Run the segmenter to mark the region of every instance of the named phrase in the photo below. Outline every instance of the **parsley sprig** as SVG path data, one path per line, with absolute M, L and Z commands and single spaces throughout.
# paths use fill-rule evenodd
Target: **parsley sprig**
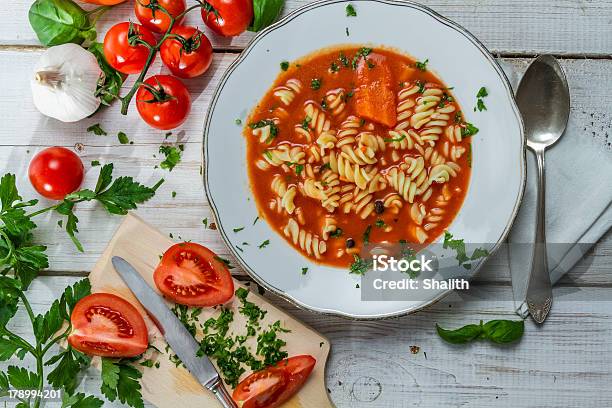
M 36 360 L 36 371 L 30 371 L 26 368 L 13 365 L 9 366 L 6 373 L 0 371 L 0 396 L 10 388 L 39 390 L 42 395 L 46 367 L 54 366 L 46 377 L 49 384 L 65 392 L 64 397 L 66 407 L 100 407 L 103 402 L 95 397 L 82 394 L 74 394 L 77 384 L 78 373 L 90 366 L 90 358 L 69 346 L 63 351 L 53 356 L 48 356 L 53 346 L 66 339 L 71 330 L 70 315 L 77 302 L 91 291 L 89 280 L 84 279 L 65 289 L 60 298 L 54 301 L 46 313 L 35 315 L 19 279 L 0 275 L 0 361 L 5 361 L 15 357 L 22 361 L 28 353 Z M 19 303 L 25 308 L 32 328 L 35 342 L 31 343 L 13 332 L 7 325 L 17 312 Z M 19 407 L 41 407 L 41 396 L 31 400 L 21 400 Z

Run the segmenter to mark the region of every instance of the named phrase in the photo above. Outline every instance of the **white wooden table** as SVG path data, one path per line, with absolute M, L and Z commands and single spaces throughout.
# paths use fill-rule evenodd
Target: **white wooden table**
M 270 299 L 331 338 L 333 353 L 326 369 L 330 398 L 340 407 L 506 407 L 612 407 L 612 234 L 608 234 L 555 289 L 555 296 L 566 295 L 556 303 L 548 321 L 540 329 L 528 320 L 523 341 L 507 348 L 480 343 L 458 348 L 444 343 L 436 336 L 433 323 L 454 327 L 484 319 L 512 318 L 511 287 L 501 254 L 493 258 L 471 292 L 468 300 L 448 299 L 423 312 L 405 318 L 375 322 L 357 322 L 318 316 L 295 308 L 270 295 Z M 225 257 L 229 254 L 216 231 L 203 228 L 202 219 L 212 217 L 200 181 L 201 129 L 212 92 L 224 71 L 253 36 L 249 34 L 230 40 L 212 38 L 216 51 L 213 66 L 205 77 L 187 82 L 195 102 L 188 122 L 173 134 L 185 145 L 184 160 L 170 173 L 153 167 L 161 160 L 153 157 L 164 138 L 164 132 L 151 130 L 138 119 L 135 109 L 122 118 L 117 105 L 77 124 L 62 124 L 39 115 L 33 106 L 28 84 L 32 67 L 42 51 L 26 20 L 30 0 L 15 0 L 0 9 L 0 171 L 16 173 L 23 197 L 36 197 L 26 177 L 29 160 L 38 150 L 55 144 L 76 149 L 88 169 L 85 186 L 94 183 L 99 169 L 90 169 L 90 161 L 114 162 L 117 174 L 131 175 L 148 184 L 162 176 L 167 179 L 155 198 L 141 207 L 138 214 L 166 233 L 204 243 Z M 585 136 L 612 139 L 612 0 L 570 0 L 542 1 L 520 0 L 426 0 L 425 4 L 469 29 L 496 54 L 522 71 L 535 53 L 551 53 L 560 57 L 569 79 L 573 105 L 570 125 L 581 130 Z M 36 313 L 45 310 L 66 286 L 87 274 L 121 220 L 107 216 L 100 208 L 84 205 L 78 207 L 80 237 L 87 252 L 79 254 L 51 215 L 39 220 L 38 239 L 48 245 L 52 267 L 30 287 Z M 132 17 L 130 2 L 109 12 L 99 23 L 99 40 L 111 24 Z M 99 394 L 99 383 L 92 370 L 80 386 L 86 392 Z M 24 315 L 19 314 L 11 324 L 16 332 L 31 338 Z M 110 136 L 89 135 L 84 129 L 99 122 Z M 123 130 L 135 144 L 120 145 L 115 134 Z M 285 14 L 309 0 L 287 0 Z M 202 25 L 196 12 L 188 20 Z M 418 355 L 410 352 L 411 345 L 421 346 Z M 162 71 L 158 62 L 150 72 Z

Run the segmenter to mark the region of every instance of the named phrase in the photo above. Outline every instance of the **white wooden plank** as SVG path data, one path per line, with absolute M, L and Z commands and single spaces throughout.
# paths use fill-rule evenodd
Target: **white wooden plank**
M 612 54 L 612 33 L 609 29 L 612 0 L 562 0 L 551 2 L 536 2 L 528 0 L 517 0 L 510 2 L 502 0 L 493 0 L 484 2 L 479 0 L 423 0 L 422 3 L 462 25 L 469 30 L 494 52 L 515 53 L 541 53 L 607 55 Z M 15 0 L 11 6 L 0 9 L 0 18 L 3 23 L 0 27 L 0 44 L 23 45 L 32 45 L 39 44 L 28 22 L 27 15 L 31 0 Z M 135 20 L 132 10 L 132 0 L 116 7 L 101 18 L 98 26 L 99 40 L 103 40 L 103 35 L 109 27 L 118 22 L 130 19 Z M 215 37 L 211 38 L 216 48 L 229 49 L 243 49 L 254 34 L 247 33 L 236 38 L 230 39 Z M 283 13 L 284 15 L 312 1 L 310 0 L 287 0 Z M 199 12 L 192 12 L 186 23 L 204 27 Z
M 201 134 L 203 118 L 214 90 L 227 66 L 235 59 L 235 54 L 216 54 L 214 65 L 205 77 L 186 82 L 193 95 L 194 103 L 189 120 L 168 140 L 175 141 L 177 136 L 186 146 L 183 161 L 171 174 L 153 167 L 161 161 L 153 156 L 164 139 L 165 132 L 153 130 L 143 123 L 133 108 L 126 117 L 121 116 L 116 105 L 101 111 L 93 117 L 74 124 L 65 124 L 43 117 L 33 107 L 28 82 L 30 69 L 41 52 L 0 51 L 0 72 L 4 73 L 0 80 L 3 91 L 0 95 L 0 116 L 7 118 L 0 130 L 0 169 L 2 173 L 10 171 L 19 175 L 19 185 L 26 197 L 36 197 L 26 178 L 28 162 L 36 152 L 46 146 L 59 145 L 74 148 L 79 144 L 79 153 L 87 167 L 92 160 L 115 163 L 117 174 L 130 175 L 151 184 L 162 176 L 167 180 L 155 198 L 141 208 L 141 216 L 165 232 L 208 244 L 225 257 L 228 253 L 217 232 L 202 228 L 202 219 L 211 217 L 200 180 Z M 612 98 L 607 90 L 612 88 L 612 60 L 562 60 L 570 83 L 573 105 L 570 127 L 602 142 L 603 148 L 609 148 L 611 128 Z M 66 236 L 56 225 L 54 216 L 40 221 L 39 240 L 49 245 L 53 270 L 67 272 L 88 271 L 110 238 L 119 220 L 107 216 L 101 209 L 83 205 L 77 210 L 80 218 L 80 236 L 86 249 L 86 254 L 78 254 Z M 612 252 L 612 234 L 566 279 L 587 284 L 600 283 L 612 283 L 612 275 L 608 258 Z M 508 281 L 505 257 L 501 256 L 491 259 L 486 272 L 479 277 L 488 281 Z M 109 136 L 96 136 L 85 131 L 86 127 L 98 122 L 109 132 Z M 135 144 L 122 146 L 117 140 L 116 133 L 124 130 Z M 528 59 L 506 59 L 520 71 L 525 69 Z M 98 169 L 88 171 L 85 186 L 94 184 Z M 151 72 L 161 72 L 158 64 Z M 177 197 L 171 198 L 171 191 L 177 191 Z
M 332 356 L 327 366 L 326 377 L 332 400 L 339 407 L 373 408 L 470 406 L 487 408 L 491 406 L 544 407 L 597 407 L 612 406 L 612 345 L 609 341 L 612 330 L 612 288 L 588 288 L 576 293 L 577 288 L 555 289 L 555 305 L 550 317 L 542 327 L 536 327 L 529 319 L 526 323 L 526 334 L 520 343 L 503 347 L 480 342 L 465 346 L 452 346 L 445 343 L 435 334 L 435 323 L 452 328 L 484 319 L 507 318 L 514 319 L 510 302 L 501 299 L 508 299 L 510 289 L 504 285 L 473 288 L 468 296 L 462 300 L 448 298 L 428 310 L 404 318 L 373 322 L 359 322 L 322 316 L 299 310 L 283 301 L 268 295 L 271 301 L 328 336 L 332 343 Z M 77 279 L 65 277 L 41 277 L 34 282 L 29 293 L 35 312 L 43 312 L 65 287 Z M 18 334 L 31 338 L 26 315 L 20 311 L 10 325 Z M 94 370 L 88 372 L 81 385 L 86 392 L 97 393 L 100 382 Z M 410 348 L 413 344 L 421 348 L 419 354 L 411 354 Z M 4 367 L 14 362 L 0 364 L 0 370 Z

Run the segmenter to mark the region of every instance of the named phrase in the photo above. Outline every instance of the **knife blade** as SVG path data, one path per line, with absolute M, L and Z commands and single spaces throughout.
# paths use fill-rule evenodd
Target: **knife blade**
M 131 264 L 121 257 L 114 256 L 111 261 L 115 269 L 142 305 L 156 322 L 169 345 L 190 372 L 198 381 L 201 385 L 212 392 L 224 408 L 236 408 L 236 405 L 223 385 L 220 377 L 214 366 L 206 356 L 200 357 L 196 355 L 199 349 L 199 345 L 182 323 L 168 307 L 162 297 L 153 290 Z

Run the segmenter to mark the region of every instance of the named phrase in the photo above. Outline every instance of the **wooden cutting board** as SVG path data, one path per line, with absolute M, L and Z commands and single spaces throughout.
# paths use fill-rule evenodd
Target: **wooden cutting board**
M 163 352 L 152 356 L 159 363 L 159 369 L 143 367 L 142 388 L 143 397 L 149 402 L 160 408 L 171 407 L 214 407 L 219 406 L 214 396 L 196 381 L 184 367 L 177 367 L 169 359 L 168 353 L 163 353 L 166 345 L 162 335 L 111 265 L 111 256 L 121 256 L 133 265 L 155 291 L 152 275 L 162 253 L 174 243 L 166 236 L 134 215 L 127 215 L 89 276 L 93 292 L 105 292 L 114 293 L 128 300 L 140 310 L 148 327 L 150 343 Z M 300 392 L 283 406 L 289 408 L 319 408 L 332 407 L 326 390 L 324 372 L 326 361 L 331 347 L 328 339 L 271 304 L 263 297 L 251 292 L 247 299 L 269 312 L 261 322 L 263 328 L 280 319 L 282 326 L 292 331 L 278 335 L 287 342 L 286 349 L 290 356 L 302 354 L 311 355 L 318 361 L 309 379 Z M 235 299 L 226 305 L 234 311 L 234 319 L 229 332 L 241 333 L 245 331 L 245 319 L 237 310 L 240 304 L 239 300 Z M 217 316 L 218 312 L 211 308 L 204 308 L 199 317 L 201 323 L 210 317 Z M 255 351 L 252 337 L 247 343 Z M 236 288 L 244 285 L 234 280 Z M 243 377 L 249 374 L 248 368 Z

